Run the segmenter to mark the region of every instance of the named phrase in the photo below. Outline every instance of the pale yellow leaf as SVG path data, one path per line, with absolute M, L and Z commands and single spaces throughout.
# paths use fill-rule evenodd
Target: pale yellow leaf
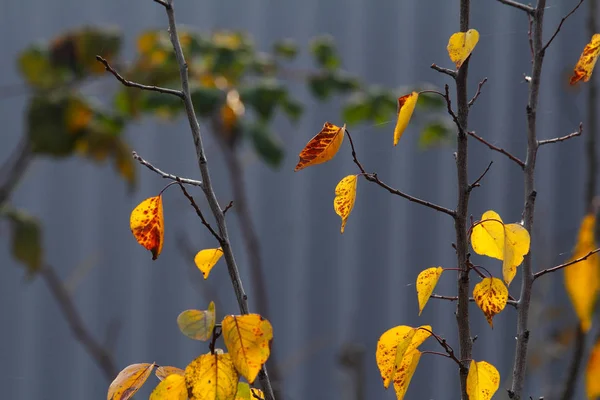
M 456 64 L 456 68 L 459 69 L 474 49 L 478 42 L 479 38 L 479 34 L 477 30 L 473 29 L 470 29 L 466 32 L 459 32 L 455 33 L 450 37 L 447 48 L 450 59 Z
M 150 375 L 155 367 L 155 363 L 141 363 L 130 365 L 121 371 L 109 386 L 107 397 L 107 400 L 129 400 L 139 389 L 143 385 Z
M 236 395 L 235 400 L 256 400 L 257 398 L 264 399 L 264 393 L 260 389 L 250 388 L 249 384 L 241 381 L 238 385 L 238 389 Z
M 394 138 L 393 142 L 394 146 L 396 146 L 409 123 L 417 102 L 419 94 L 417 92 L 413 92 L 409 94 L 398 98 L 398 103 L 397 120 L 396 125 L 394 131 Z
M 337 153 L 342 144 L 345 132 L 345 124 L 341 128 L 333 124 L 326 122 L 320 132 L 309 141 L 299 155 L 299 161 L 294 171 L 298 171 L 312 165 L 320 164 L 331 160 Z
M 472 360 L 471 362 L 467 379 L 467 393 L 469 397 L 469 400 L 490 400 L 499 387 L 500 379 L 500 374 L 494 366 L 484 361 L 476 362 Z
M 418 276 L 416 283 L 416 289 L 418 298 L 419 308 L 419 315 L 421 315 L 422 311 L 429 299 L 443 271 L 443 267 L 434 267 L 423 270 Z
M 202 273 L 205 280 L 207 279 L 212 269 L 223 255 L 223 252 L 221 248 L 216 248 L 212 249 L 206 249 L 199 251 L 196 255 L 194 259 L 195 264 L 199 268 Z
M 187 391 L 185 377 L 179 374 L 172 374 L 168 376 L 158 384 L 151 394 L 149 400 L 187 400 Z
M 507 303 L 508 295 L 508 290 L 502 280 L 494 277 L 490 278 L 485 278 L 474 287 L 473 296 L 477 305 L 483 312 L 489 324 L 493 329 L 493 317 L 504 309 Z
M 591 78 L 594 67 L 600 54 L 600 34 L 594 34 L 589 43 L 585 47 L 574 69 L 573 75 L 570 80 L 570 84 L 573 85 L 582 79 L 585 83 Z
M 208 306 L 208 310 L 188 310 L 181 312 L 177 318 L 177 323 L 180 330 L 183 334 L 192 339 L 204 341 L 209 340 L 212 335 L 215 324 L 215 304 L 211 301 Z
M 161 366 L 156 369 L 155 374 L 161 381 L 165 379 L 168 376 L 173 374 L 177 374 L 183 376 L 184 376 L 185 372 L 181 369 L 176 367 L 170 366 Z
M 234 400 L 239 378 L 239 377 L 229 353 L 220 353 L 215 352 L 215 354 L 204 354 L 192 361 L 185 369 L 185 378 L 188 394 L 191 394 L 190 400 Z
M 335 212 L 342 218 L 341 233 L 345 232 L 344 231 L 347 220 L 354 206 L 356 197 L 357 181 L 358 175 L 349 175 L 342 179 L 337 185 L 335 189 L 334 208 Z

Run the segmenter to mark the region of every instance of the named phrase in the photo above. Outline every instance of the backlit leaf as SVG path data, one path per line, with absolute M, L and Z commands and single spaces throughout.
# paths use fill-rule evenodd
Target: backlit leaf
M 203 275 L 204 279 L 207 279 L 212 269 L 223 255 L 223 252 L 221 248 L 216 248 L 212 249 L 206 249 L 199 251 L 196 255 L 194 259 L 195 264 L 199 268 Z
M 600 288 L 600 256 L 596 253 L 584 260 L 569 266 L 564 269 L 564 280 L 566 289 L 572 304 L 580 321 L 581 328 L 586 332 L 591 328 L 595 302 Z M 583 257 L 591 251 L 597 248 L 594 231 L 596 223 L 596 219 L 594 214 L 589 214 L 584 217 L 581 224 L 576 245 L 571 260 Z
M 185 372 L 181 369 L 176 367 L 170 366 L 161 366 L 156 369 L 155 374 L 161 381 L 163 380 L 170 375 L 174 374 L 178 374 L 179 375 L 184 376 Z
M 139 389 L 143 385 L 150 375 L 155 367 L 155 363 L 141 363 L 130 365 L 121 371 L 109 386 L 107 397 L 107 400 L 126 400 L 131 398 Z
M 483 312 L 489 324 L 493 329 L 493 317 L 504 309 L 506 305 L 508 297 L 508 290 L 502 280 L 494 277 L 490 278 L 485 278 L 474 287 L 473 296 L 477 305 Z
M 402 400 L 405 395 L 413 375 L 419 362 L 421 356 L 421 352 L 415 349 L 407 353 L 404 357 L 396 372 L 394 379 L 394 387 L 396 394 L 398 400 Z
M 597 60 L 600 53 L 600 34 L 594 34 L 589 43 L 585 47 L 574 69 L 573 75 L 570 80 L 570 84 L 573 85 L 582 79 L 585 83 L 590 79 Z
M 185 370 L 185 379 L 188 392 L 191 395 L 190 400 L 234 400 L 239 378 L 229 353 L 214 352 L 216 354 L 204 354 L 197 358 L 188 365 Z
M 260 389 L 250 388 L 249 384 L 244 382 L 238 382 L 238 389 L 236 395 L 235 400 L 256 400 L 257 398 L 264 399 L 264 393 Z
M 299 153 L 299 161 L 294 171 L 298 171 L 309 166 L 323 163 L 332 159 L 338 151 L 343 141 L 345 130 L 345 125 L 341 128 L 328 122 L 326 122 L 320 132 L 309 141 L 303 150 Z
M 240 316 L 229 315 L 224 318 L 222 322 L 222 333 L 225 344 L 231 355 L 233 363 L 238 372 L 250 383 L 253 383 L 262 366 L 267 360 L 270 354 L 270 347 L 273 336 L 272 326 L 269 321 L 256 314 L 248 314 Z
M 490 210 L 485 212 L 482 216 L 481 221 L 474 226 L 471 235 L 471 243 L 474 251 L 478 254 L 498 259 L 503 261 L 503 275 L 504 281 L 508 286 L 516 274 L 516 267 L 521 264 L 525 255 L 529 252 L 530 242 L 530 236 L 526 229 L 521 225 L 516 223 L 510 224 L 504 224 L 499 215 L 495 212 Z
M 162 200 L 162 196 L 158 195 L 147 199 L 140 203 L 132 212 L 130 218 L 130 227 L 133 234 L 140 245 L 151 251 L 153 260 L 156 260 L 160 254 L 163 246 L 164 236 L 164 220 Z
M 586 386 L 587 398 L 591 400 L 600 398 L 600 337 L 596 342 L 590 354 L 587 365 L 585 374 L 586 378 Z
M 184 376 L 177 374 L 172 374 L 168 376 L 158 384 L 151 394 L 149 400 L 187 400 L 187 390 Z
M 478 42 L 479 38 L 479 34 L 477 30 L 473 29 L 470 29 L 466 32 L 459 32 L 455 33 L 450 37 L 447 48 L 450 59 L 456 64 L 456 68 L 459 69 L 474 49 Z
M 211 301 L 208 307 L 208 310 L 188 310 L 181 312 L 177 318 L 177 323 L 181 332 L 189 338 L 197 340 L 206 341 L 210 339 L 215 325 L 215 304 Z
M 484 361 L 476 362 L 472 360 L 471 362 L 467 379 L 467 393 L 469 397 L 469 400 L 490 400 L 499 387 L 500 379 L 500 374 L 494 366 Z
M 349 175 L 342 179 L 337 185 L 335 189 L 334 208 L 335 212 L 342 218 L 341 230 L 343 234 L 347 220 L 353 208 L 356 199 L 357 175 Z
M 398 105 L 397 122 L 394 131 L 394 141 L 393 139 L 394 146 L 396 146 L 409 123 L 411 117 L 416 106 L 419 95 L 417 92 L 412 92 L 412 93 L 398 98 Z
M 431 295 L 443 271 L 443 267 L 433 267 L 424 270 L 418 275 L 416 283 L 416 289 L 418 298 L 419 308 L 419 316 L 422 312 Z

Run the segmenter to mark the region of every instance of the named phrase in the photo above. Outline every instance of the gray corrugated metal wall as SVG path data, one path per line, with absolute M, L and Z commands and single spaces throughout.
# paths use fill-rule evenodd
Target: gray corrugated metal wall
M 418 318 L 413 283 L 419 270 L 432 265 L 455 266 L 451 241 L 453 230 L 451 219 L 392 196 L 361 180 L 357 203 L 344 236 L 339 235 L 339 220 L 331 208 L 334 187 L 339 179 L 355 170 L 346 147 L 332 163 L 293 174 L 296 153 L 326 120 L 339 121 L 337 100 L 319 106 L 300 87 L 297 92 L 310 106 L 298 128 L 280 122 L 277 127 L 288 151 L 284 168 L 276 173 L 249 157 L 245 169 L 253 215 L 260 233 L 275 332 L 274 346 L 284 364 L 286 400 L 348 398 L 352 383 L 337 364 L 336 355 L 343 343 L 356 342 L 366 346 L 368 399 L 393 399 L 395 394 L 383 390 L 374 360 L 375 344 L 380 334 L 394 325 L 428 323 L 455 344 L 454 304 L 433 303 Z M 156 193 L 165 183 L 143 169 L 139 189 L 132 197 L 112 171 L 77 160 L 61 161 L 39 160 L 32 167 L 12 200 L 43 218 L 47 259 L 65 277 L 78 265 L 92 258 L 96 263 L 73 292 L 87 325 L 100 338 L 113 319 L 122 323 L 115 351 L 119 368 L 141 360 L 183 366 L 205 348 L 179 334 L 174 320 L 182 309 L 204 307 L 207 283 L 189 277 L 189 260 L 184 260 L 175 243 L 178 230 L 191 236 L 197 248 L 211 242 L 184 200 L 173 191 L 166 196 L 167 235 L 163 255 L 155 263 L 133 240 L 127 224 L 129 212 L 141 199 Z M 448 36 L 456 30 L 458 1 L 425 0 L 177 1 L 178 22 L 209 30 L 216 28 L 248 29 L 263 48 L 279 37 L 291 37 L 304 44 L 314 35 L 327 32 L 336 37 L 347 69 L 371 82 L 393 87 L 425 80 L 441 85 L 447 80 L 427 67 L 433 62 L 449 65 L 445 49 Z M 23 283 L 23 272 L 9 256 L 5 230 L 0 251 L 2 274 L 0 281 L 0 399 L 95 399 L 104 397 L 107 385 L 98 368 L 74 339 L 43 282 Z M 473 1 L 473 24 L 482 36 L 471 66 L 471 91 L 484 75 L 490 79 L 472 114 L 471 129 L 522 157 L 524 153 L 524 108 L 527 88 L 522 75 L 528 71 L 527 22 L 523 14 L 490 0 Z M 63 30 L 85 24 L 111 24 L 123 29 L 127 38 L 124 55 L 133 49 L 133 37 L 145 28 L 165 27 L 164 12 L 150 0 L 117 1 L 65 0 L 54 2 L 23 0 L 3 2 L 0 13 L 0 85 L 20 82 L 14 60 L 19 51 L 35 40 L 49 38 Z M 583 209 L 583 139 L 541 149 L 537 175 L 538 201 L 535 245 L 546 250 L 536 257 L 536 267 L 562 262 L 570 250 Z M 452 149 L 416 151 L 417 131 L 412 127 L 396 149 L 389 146 L 392 125 L 352 129 L 360 156 L 366 166 L 406 192 L 452 207 L 455 203 L 455 173 Z M 577 12 L 549 51 L 544 69 L 540 111 L 540 137 L 547 138 L 571 132 L 584 117 L 583 94 L 565 90 L 566 76 L 587 40 L 583 26 L 583 12 Z M 521 172 L 501 156 L 474 142 L 470 149 L 470 175 L 477 176 L 491 159 L 495 162 L 482 187 L 474 193 L 470 209 L 476 217 L 489 208 L 497 210 L 507 220 L 519 220 L 523 201 Z M 169 124 L 146 120 L 131 128 L 128 133 L 136 151 L 163 169 L 186 176 L 197 176 L 190 136 L 185 123 Z M 514 338 L 514 310 L 509 310 L 496 318 L 493 332 L 473 305 L 473 333 L 478 335 L 474 355 L 497 365 L 504 379 L 510 375 Z M 411 399 L 458 399 L 456 370 L 451 362 L 424 356 L 408 393 Z M 8 155 L 23 131 L 22 113 L 26 95 L 0 98 L 1 160 Z M 221 312 L 234 313 L 237 306 L 223 265 L 210 276 L 220 300 L 217 306 Z M 211 167 L 222 202 L 230 197 L 225 168 L 215 145 L 208 140 Z M 565 297 L 559 275 L 536 287 L 536 298 L 542 303 Z M 548 34 L 574 2 L 553 0 L 546 11 Z M 553 376 L 536 374 L 529 379 L 531 396 L 550 395 Z M 235 218 L 230 218 L 232 239 L 245 281 L 249 282 Z M 440 283 L 438 292 L 454 293 L 454 280 L 449 272 Z M 534 337 L 542 337 L 545 327 L 534 321 Z M 498 262 L 481 260 L 497 272 Z

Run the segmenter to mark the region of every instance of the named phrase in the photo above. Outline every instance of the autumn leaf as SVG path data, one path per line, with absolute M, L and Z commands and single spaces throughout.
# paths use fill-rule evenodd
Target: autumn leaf
M 515 277 L 517 266 L 521 264 L 525 255 L 529 252 L 530 244 L 530 236 L 526 229 L 521 225 L 516 223 L 510 224 L 504 224 L 499 215 L 495 212 L 490 210 L 485 212 L 482 216 L 481 220 L 473 227 L 471 235 L 471 243 L 474 251 L 478 254 L 498 259 L 503 261 L 503 277 L 507 287 Z
M 484 361 L 476 362 L 472 360 L 471 362 L 467 379 L 467 393 L 469 397 L 469 400 L 490 400 L 499 387 L 500 375 L 496 368 L 491 364 Z
M 600 34 L 594 34 L 589 43 L 585 47 L 574 69 L 573 75 L 570 80 L 570 84 L 573 85 L 582 79 L 585 83 L 590 79 L 597 60 L 600 53 Z
M 158 379 L 162 381 L 163 380 L 170 375 L 174 374 L 178 374 L 179 375 L 184 376 L 185 372 L 185 371 L 179 368 L 171 366 L 161 366 L 156 369 L 155 374 L 158 378 Z
M 189 338 L 197 340 L 206 341 L 210 339 L 215 325 L 215 304 L 211 301 L 208 307 L 208 310 L 188 310 L 181 312 L 177 318 L 177 323 L 181 332 Z
M 196 255 L 194 259 L 195 264 L 199 268 L 202 273 L 205 280 L 207 279 L 212 269 L 222 256 L 223 252 L 221 248 L 216 248 L 212 249 L 206 249 L 199 251 Z
M 264 393 L 260 389 L 250 388 L 249 384 L 244 382 L 238 382 L 238 389 L 236 395 L 235 400 L 256 400 L 257 398 L 264 399 Z
M 387 389 L 404 363 L 404 359 L 427 339 L 431 334 L 431 326 L 422 326 L 418 328 L 414 328 L 409 326 L 401 325 L 390 329 L 380 336 L 377 346 L 376 355 L 376 360 L 383 382 L 385 388 Z
M 136 393 L 149 377 L 155 367 L 155 363 L 141 363 L 130 365 L 121 371 L 109 386 L 107 397 L 107 400 L 128 400 Z
M 470 29 L 466 32 L 459 32 L 455 33 L 450 37 L 447 48 L 450 59 L 456 64 L 456 68 L 459 69 L 474 49 L 478 42 L 479 38 L 479 34 L 477 30 L 473 29 Z
M 149 400 L 187 400 L 187 390 L 184 376 L 177 374 L 172 374 L 168 376 L 158 384 L 151 394 Z
M 564 280 L 566 289 L 572 304 L 580 321 L 582 330 L 586 332 L 591 328 L 595 302 L 600 288 L 600 257 L 597 253 L 590 256 L 586 259 L 569 266 L 564 269 Z M 577 259 L 586 255 L 591 251 L 597 248 L 594 233 L 596 222 L 595 215 L 589 214 L 584 217 L 581 224 L 576 245 L 571 260 Z
M 240 316 L 230 315 L 225 317 L 222 322 L 222 333 L 225 344 L 230 353 L 236 369 L 249 383 L 253 383 L 262 366 L 267 360 L 270 354 L 270 346 L 273 335 L 272 327 L 269 321 L 256 314 L 248 314 Z
M 396 146 L 409 123 L 417 102 L 419 94 L 417 92 L 413 92 L 409 94 L 398 98 L 398 103 L 397 122 L 394 131 L 394 141 L 393 139 L 394 146 Z
M 345 132 L 345 124 L 341 128 L 328 122 L 326 122 L 320 132 L 309 141 L 299 155 L 299 161 L 295 168 L 295 172 L 312 165 L 320 164 L 329 161 L 335 156 L 342 144 Z
M 398 368 L 394 378 L 394 387 L 396 394 L 398 400 L 402 400 L 405 395 L 413 375 L 419 362 L 421 356 L 421 352 L 417 350 L 413 350 L 406 354 Z
M 164 236 L 164 220 L 162 200 L 162 196 L 158 195 L 147 199 L 140 203 L 132 212 L 130 218 L 130 227 L 133 234 L 138 243 L 152 252 L 152 259 L 156 260 L 160 254 L 163 246 Z
M 344 231 L 347 220 L 354 206 L 356 197 L 357 179 L 358 175 L 349 175 L 342 179 L 337 185 L 335 189 L 334 208 L 335 212 L 342 218 L 341 233 L 345 232 Z
M 592 350 L 591 350 L 586 369 L 586 387 L 587 397 L 589 400 L 600 398 L 600 337 L 596 342 Z
M 422 312 L 431 295 L 443 271 L 443 267 L 433 267 L 424 270 L 418 275 L 416 283 L 416 289 L 418 298 L 419 308 L 419 316 Z
M 188 392 L 191 395 L 190 400 L 221 400 L 234 399 L 237 388 L 239 377 L 229 353 L 224 353 L 215 351 L 215 355 L 210 353 L 202 355 L 191 362 L 185 369 L 185 380 Z
M 504 309 L 507 303 L 508 295 L 508 290 L 502 280 L 494 277 L 490 278 L 485 278 L 474 287 L 473 296 L 477 305 L 483 312 L 489 324 L 493 329 L 493 317 Z

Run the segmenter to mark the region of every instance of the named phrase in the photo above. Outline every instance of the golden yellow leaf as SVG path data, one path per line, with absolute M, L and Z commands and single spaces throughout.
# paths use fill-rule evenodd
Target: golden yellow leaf
M 421 356 L 421 352 L 415 349 L 409 352 L 407 352 L 398 368 L 394 377 L 394 387 L 396 394 L 398 400 L 403 400 L 413 375 L 419 362 Z
M 188 394 L 191 395 L 190 400 L 234 400 L 239 378 L 239 377 L 229 353 L 214 352 L 216 354 L 204 354 L 192 361 L 185 369 L 185 378 Z
M 202 273 L 205 280 L 207 279 L 212 269 L 222 256 L 223 252 L 221 248 L 215 248 L 213 249 L 206 249 L 199 251 L 196 255 L 194 259 L 196 265 Z
M 590 400 L 598 399 L 600 396 L 600 339 L 598 339 L 595 344 L 590 354 L 587 365 L 586 370 L 586 388 L 587 398 Z
M 249 384 L 241 381 L 238 385 L 238 389 L 236 395 L 235 400 L 256 400 L 257 398 L 264 399 L 264 393 L 260 389 L 250 388 Z
M 422 326 L 418 328 L 414 328 L 409 326 L 401 325 L 390 329 L 380 336 L 377 346 L 376 355 L 376 360 L 383 382 L 385 388 L 387 389 L 402 366 L 404 361 L 408 354 L 412 352 L 430 336 L 431 326 Z
M 594 34 L 589 43 L 585 47 L 574 69 L 574 73 L 570 80 L 570 84 L 573 85 L 582 79 L 585 83 L 590 79 L 597 60 L 600 53 L 600 34 Z
M 342 218 L 341 233 L 345 232 L 344 231 L 347 220 L 354 206 L 356 195 L 357 181 L 358 175 L 349 175 L 342 179 L 337 185 L 335 189 L 334 208 L 335 212 Z
M 600 256 L 596 253 L 584 260 L 569 266 L 564 269 L 564 280 L 566 289 L 580 322 L 582 329 L 586 332 L 591 328 L 595 302 L 600 288 Z M 571 260 L 577 259 L 586 255 L 591 251 L 597 248 L 594 233 L 596 218 L 592 213 L 584 217 L 581 224 L 576 245 Z
M 443 271 L 443 267 L 432 267 L 422 271 L 417 278 L 416 285 L 416 289 L 418 298 L 419 308 L 419 316 L 422 312 L 431 295 Z
M 148 31 L 143 33 L 138 37 L 137 42 L 137 49 L 139 53 L 144 54 L 148 54 L 154 49 L 157 44 L 159 39 L 159 34 L 155 31 Z
M 524 227 L 517 223 L 509 224 L 504 224 L 499 215 L 495 212 L 490 210 L 485 212 L 482 216 L 481 220 L 473 227 L 471 235 L 471 243 L 474 251 L 478 254 L 498 259 L 503 261 L 503 277 L 507 287 L 515 277 L 517 266 L 521 264 L 525 255 L 529 252 L 530 244 L 530 235 Z
M 474 49 L 478 42 L 479 38 L 479 34 L 477 30 L 473 29 L 470 29 L 466 32 L 459 32 L 455 33 L 450 37 L 447 48 L 450 59 L 456 64 L 456 68 L 459 69 Z
M 132 212 L 130 218 L 130 227 L 133 234 L 139 244 L 151 251 L 153 260 L 156 260 L 160 254 L 163 246 L 164 236 L 164 220 L 162 200 L 162 196 L 158 195 L 147 199 L 140 203 Z
M 215 304 L 211 301 L 208 307 L 208 310 L 188 310 L 181 312 L 177 318 L 177 323 L 180 330 L 183 334 L 192 339 L 206 341 L 211 338 L 215 324 Z
M 107 397 L 107 400 L 128 400 L 134 395 L 145 382 L 152 372 L 155 366 L 155 363 L 140 363 L 130 365 L 121 371 L 109 386 Z
M 469 397 L 469 400 L 490 400 L 499 387 L 500 379 L 500 374 L 494 366 L 484 361 L 476 362 L 472 360 L 471 362 L 467 379 L 467 393 Z
M 172 374 L 168 376 L 158 384 L 151 394 L 149 400 L 187 400 L 187 391 L 185 377 L 179 374 Z
M 222 322 L 222 333 L 225 344 L 230 353 L 236 369 L 249 383 L 253 383 L 262 366 L 267 360 L 270 354 L 270 347 L 273 336 L 272 326 L 269 321 L 256 314 L 248 314 L 239 316 L 231 315 L 225 317 Z
M 298 171 L 309 166 L 323 163 L 329 161 L 335 156 L 342 144 L 345 132 L 345 124 L 341 128 L 328 122 L 326 122 L 320 132 L 309 141 L 299 155 L 299 161 L 294 170 Z
M 409 123 L 417 102 L 419 94 L 417 92 L 413 92 L 409 94 L 398 98 L 398 102 L 397 121 L 394 131 L 394 141 L 393 139 L 394 146 L 396 146 Z
M 474 287 L 473 296 L 477 305 L 483 312 L 489 324 L 493 329 L 493 317 L 504 309 L 506 305 L 508 297 L 508 290 L 502 280 L 494 277 L 490 278 L 485 278 Z
M 161 366 L 156 369 L 155 374 L 158 378 L 158 379 L 162 381 L 163 380 L 170 375 L 174 374 L 178 374 L 179 375 L 184 376 L 185 372 L 185 371 L 179 368 L 171 366 Z

